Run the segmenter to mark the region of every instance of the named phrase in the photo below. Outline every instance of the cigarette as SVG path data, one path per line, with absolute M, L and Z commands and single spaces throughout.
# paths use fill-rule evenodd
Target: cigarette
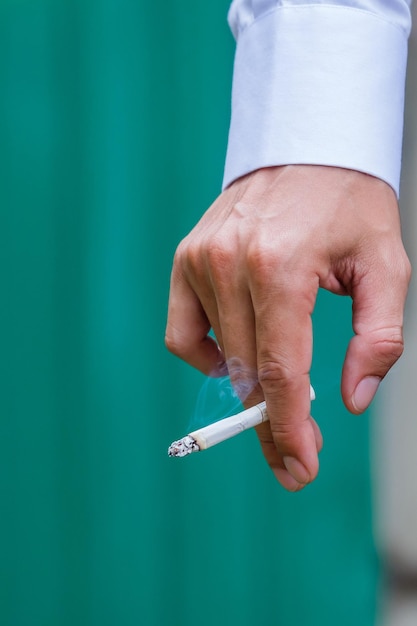
M 190 433 L 181 439 L 173 442 L 168 449 L 168 456 L 173 457 L 183 457 L 195 452 L 209 448 L 233 437 L 268 420 L 265 401 L 250 408 L 229 417 L 223 419 Z M 312 402 L 315 398 L 315 393 L 313 388 L 310 384 L 310 399 Z

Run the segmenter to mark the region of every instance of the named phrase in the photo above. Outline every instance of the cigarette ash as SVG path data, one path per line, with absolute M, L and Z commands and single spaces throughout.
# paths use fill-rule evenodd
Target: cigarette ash
M 179 440 L 173 442 L 168 449 L 168 456 L 173 457 L 183 457 L 194 452 L 199 452 L 200 448 L 195 439 L 189 435 Z

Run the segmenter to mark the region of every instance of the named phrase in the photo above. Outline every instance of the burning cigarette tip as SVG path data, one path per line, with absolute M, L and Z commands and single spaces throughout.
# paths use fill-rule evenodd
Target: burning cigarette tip
M 195 439 L 192 436 L 188 435 L 181 439 L 173 442 L 168 449 L 168 456 L 173 457 L 183 457 L 194 452 L 199 452 L 200 448 Z

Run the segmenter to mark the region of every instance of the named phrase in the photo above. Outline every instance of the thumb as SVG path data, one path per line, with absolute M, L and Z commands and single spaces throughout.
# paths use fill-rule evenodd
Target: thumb
M 408 261 L 403 270 L 399 270 L 397 262 L 396 272 L 391 267 L 389 272 L 371 272 L 360 280 L 353 291 L 353 328 L 355 335 L 349 343 L 342 374 L 342 396 L 346 406 L 351 413 L 359 414 L 366 410 L 374 397 L 381 381 L 401 355 L 404 349 L 403 332 L 403 315 L 410 273 Z

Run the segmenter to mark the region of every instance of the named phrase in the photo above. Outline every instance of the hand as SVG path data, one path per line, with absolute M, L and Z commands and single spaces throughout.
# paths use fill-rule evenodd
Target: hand
M 265 398 L 270 421 L 257 428 L 265 457 L 280 483 L 288 490 L 296 491 L 312 481 L 318 473 L 318 456 L 322 443 L 321 432 L 310 415 L 309 378 L 312 356 L 312 314 L 319 286 L 339 295 L 351 295 L 353 303 L 353 327 L 355 334 L 348 347 L 342 374 L 342 394 L 345 405 L 353 413 L 362 413 L 372 400 L 379 383 L 403 351 L 403 312 L 410 275 L 410 266 L 402 244 L 398 206 L 393 190 L 381 180 L 356 171 L 324 166 L 297 165 L 261 169 L 239 179 L 223 192 L 179 246 L 173 264 L 166 339 L 168 349 L 206 374 L 215 375 L 227 362 L 232 382 L 239 389 L 250 371 L 257 371 L 257 384 L 245 401 L 248 406 Z M 207 335 L 211 327 L 218 342 Z

